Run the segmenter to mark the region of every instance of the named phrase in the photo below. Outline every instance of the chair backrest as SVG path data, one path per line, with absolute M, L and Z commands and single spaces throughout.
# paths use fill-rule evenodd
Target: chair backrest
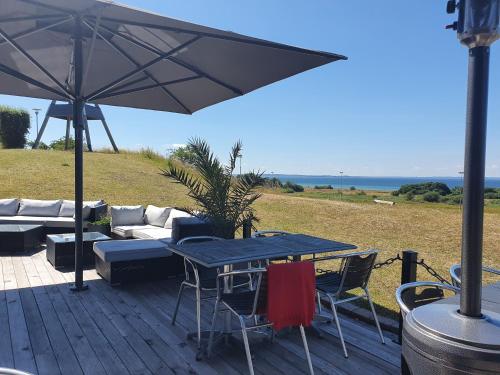
M 213 289 L 214 287 L 215 278 L 217 277 L 218 271 L 217 269 L 210 269 L 197 264 L 196 264 L 187 258 L 184 258 L 185 276 L 187 282 L 193 278 L 202 288 L 208 289 Z M 177 245 L 182 245 L 187 243 L 200 242 L 217 241 L 221 241 L 225 239 L 213 236 L 194 236 L 192 237 L 187 237 L 182 239 L 177 242 Z M 209 283 L 206 285 L 201 285 L 205 279 L 213 279 L 214 281 Z
M 253 233 L 252 237 L 256 238 L 261 237 L 270 237 L 277 236 L 288 235 L 292 233 L 280 230 L 261 230 Z
M 347 254 L 343 259 L 343 263 L 341 267 L 341 282 L 337 294 L 358 288 L 366 288 L 378 253 L 376 250 L 371 250 L 367 252 Z
M 449 270 L 453 285 L 457 287 L 461 287 L 461 276 L 462 278 L 461 266 L 460 264 L 456 264 L 451 266 Z M 483 266 L 482 269 L 483 272 L 490 273 L 496 275 L 500 275 L 500 270 L 491 267 L 485 266 Z
M 445 298 L 444 290 L 449 290 L 459 294 L 460 290 L 457 286 L 444 284 L 436 282 L 411 282 L 413 283 L 402 284 L 396 291 L 396 300 L 401 310 L 403 316 L 415 308 L 438 301 Z M 416 290 L 421 288 L 422 288 L 420 292 Z

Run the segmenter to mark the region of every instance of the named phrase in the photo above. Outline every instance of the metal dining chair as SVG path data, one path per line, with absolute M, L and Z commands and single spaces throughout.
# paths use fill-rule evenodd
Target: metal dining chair
M 217 277 L 220 272 L 220 268 L 207 268 L 197 264 L 186 257 L 184 258 L 185 274 L 185 280 L 181 283 L 175 308 L 172 318 L 172 325 L 175 325 L 176 319 L 183 293 L 186 288 L 194 288 L 196 292 L 196 308 L 197 330 L 197 341 L 198 349 L 201 349 L 201 300 L 213 299 L 216 288 Z M 177 242 L 177 246 L 191 242 L 222 241 L 225 239 L 212 236 L 197 236 L 195 237 L 187 237 Z M 235 283 L 234 288 L 246 287 L 253 288 L 252 280 L 247 276 L 246 278 L 242 273 L 241 277 L 230 280 Z M 206 296 L 202 298 L 201 294 L 205 292 Z
M 218 314 L 223 311 L 221 307 L 228 310 L 239 319 L 249 371 L 250 375 L 254 375 L 253 363 L 248 338 L 247 331 L 256 330 L 267 327 L 272 327 L 273 323 L 268 321 L 265 316 L 259 314 L 267 304 L 267 285 L 266 268 L 255 268 L 247 270 L 240 270 L 219 274 L 217 278 L 217 294 L 207 352 L 207 357 L 211 356 L 213 342 Z M 249 273 L 257 280 L 255 289 L 241 292 L 230 291 L 224 288 L 224 279 L 225 279 Z M 312 363 L 305 333 L 304 326 L 299 326 L 310 373 L 314 374 Z M 274 330 L 271 329 L 271 341 L 274 337 Z
M 337 255 L 318 258 L 314 259 L 315 263 L 330 260 L 339 259 L 343 260 L 338 271 L 330 271 L 320 274 L 316 277 L 316 283 L 318 303 L 318 309 L 321 314 L 321 297 L 326 296 L 329 300 L 332 313 L 339 335 L 345 357 L 348 358 L 348 355 L 341 328 L 337 312 L 336 305 L 364 298 L 368 300 L 382 344 L 386 344 L 368 288 L 368 284 L 378 251 L 374 250 L 368 251 Z M 358 295 L 346 295 L 346 293 L 355 290 L 361 290 L 362 293 Z
M 274 230 L 262 230 L 256 231 L 252 234 L 252 238 L 261 238 L 268 237 L 283 236 L 292 234 L 292 233 L 285 231 L 280 230 L 276 230 L 272 229 Z M 279 257 L 281 258 L 271 259 L 265 259 L 266 264 L 268 265 L 273 261 L 287 261 L 290 259 L 287 257 Z
M 461 266 L 460 264 L 456 264 L 451 266 L 449 270 L 453 285 L 460 288 L 461 286 Z M 483 272 L 490 273 L 496 275 L 500 275 L 500 270 L 491 267 L 483 266 L 482 268 Z
M 450 285 L 437 282 L 425 281 L 420 282 L 413 282 L 404 284 L 398 287 L 396 291 L 396 300 L 400 308 L 403 318 L 412 310 L 417 307 L 429 304 L 446 298 L 444 292 L 446 289 L 455 293 L 460 293 L 460 288 Z M 417 289 L 421 289 L 421 291 L 417 293 Z

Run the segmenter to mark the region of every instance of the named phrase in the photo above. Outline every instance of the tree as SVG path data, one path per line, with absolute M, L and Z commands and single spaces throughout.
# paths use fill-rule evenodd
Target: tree
M 170 157 L 171 157 L 180 161 L 186 164 L 193 165 L 196 157 L 195 153 L 190 146 L 191 145 L 185 145 L 187 146 L 182 146 L 177 148 L 172 151 L 171 150 Z
M 214 226 L 215 235 L 224 238 L 234 238 L 236 230 L 242 227 L 244 222 L 250 219 L 256 220 L 252 204 L 262 195 L 255 191 L 262 182 L 262 172 L 253 172 L 242 175 L 232 176 L 236 166 L 237 158 L 241 155 L 242 145 L 240 141 L 235 144 L 231 151 L 228 165 L 224 165 L 215 157 L 206 141 L 194 137 L 186 146 L 193 154 L 191 167 L 179 166 L 169 160 L 166 170 L 162 170 L 163 175 L 180 183 L 188 189 L 188 194 L 196 203 L 198 207 L 194 209 L 187 208 L 187 211 L 196 216 L 208 219 Z
M 24 148 L 26 145 L 27 137 L 30 127 L 30 118 L 29 114 L 26 110 L 13 108 L 5 106 L 0 106 L 0 142 L 4 148 Z

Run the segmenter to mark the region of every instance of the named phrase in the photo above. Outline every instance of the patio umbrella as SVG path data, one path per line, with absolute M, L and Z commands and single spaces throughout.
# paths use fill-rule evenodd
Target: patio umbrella
M 82 236 L 83 164 L 82 149 L 83 115 L 85 102 L 189 114 L 206 107 L 250 92 L 258 88 L 302 72 L 346 57 L 330 53 L 309 50 L 267 41 L 160 16 L 113 3 L 109 1 L 93 0 L 2 0 L 0 10 L 0 93 L 54 100 L 72 101 L 76 144 L 75 151 L 75 290 L 84 289 L 82 266 Z

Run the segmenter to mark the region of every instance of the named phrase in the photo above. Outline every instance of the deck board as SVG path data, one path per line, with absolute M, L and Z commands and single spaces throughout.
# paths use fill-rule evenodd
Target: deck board
M 194 293 L 187 291 L 180 309 L 176 325 L 170 323 L 177 296 L 179 281 L 175 280 L 111 287 L 92 270 L 85 270 L 84 278 L 90 287 L 89 291 L 78 293 L 69 292 L 69 286 L 74 277 L 74 273 L 56 271 L 46 260 L 44 250 L 31 254 L 24 254 L 14 257 L 0 255 L 0 367 L 13 367 L 36 374 L 68 374 L 72 375 L 95 374 L 127 374 L 240 375 L 249 373 L 242 344 L 215 353 L 211 360 L 195 361 L 196 346 L 194 341 L 186 339 L 187 333 L 195 328 Z M 349 359 L 344 358 L 335 325 L 323 323 L 317 325 L 323 334 L 322 339 L 309 333 L 308 341 L 316 374 L 399 374 L 400 347 L 391 341 L 392 335 L 387 334 L 385 346 L 381 344 L 375 328 L 341 315 L 343 332 L 347 342 Z M 298 329 L 279 334 L 273 343 L 256 334 L 249 335 L 256 374 L 298 375 L 308 373 L 304 351 Z M 213 302 L 209 300 L 203 303 L 202 325 L 205 330 L 210 324 Z

